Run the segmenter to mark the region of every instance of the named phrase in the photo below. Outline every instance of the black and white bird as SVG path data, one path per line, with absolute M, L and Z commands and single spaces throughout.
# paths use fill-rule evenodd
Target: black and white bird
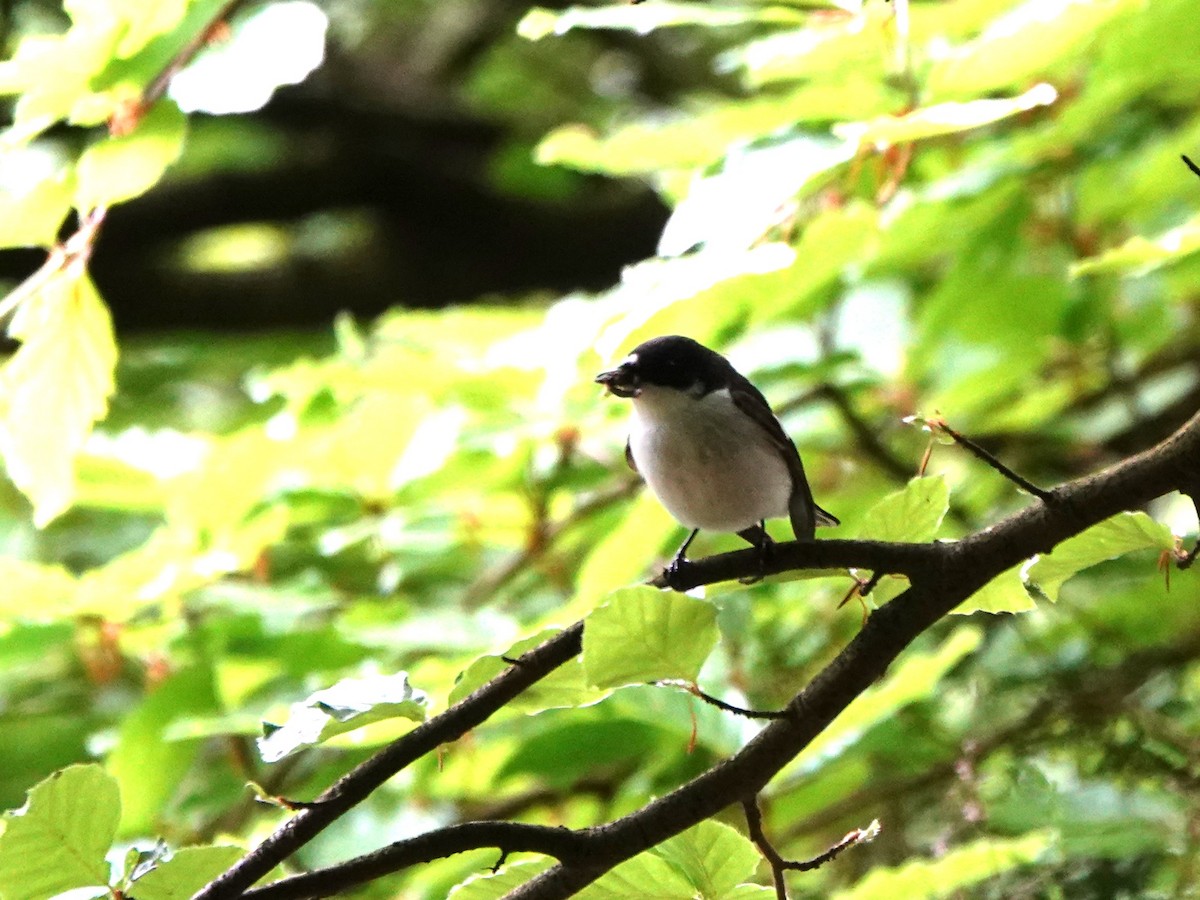
M 765 530 L 765 519 L 788 516 L 797 541 L 814 540 L 815 527 L 837 525 L 840 520 L 815 504 L 798 451 L 761 393 L 722 356 L 688 337 L 673 335 L 654 338 L 637 346 L 617 367 L 594 378 L 615 395 L 631 399 L 633 411 L 625 458 L 672 516 L 691 531 L 667 571 L 677 568 L 699 530 L 737 533 L 766 556 L 773 541 Z

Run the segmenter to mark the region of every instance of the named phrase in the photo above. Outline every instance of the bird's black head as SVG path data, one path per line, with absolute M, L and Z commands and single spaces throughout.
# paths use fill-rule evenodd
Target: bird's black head
M 729 363 L 720 355 L 689 338 L 677 335 L 655 337 L 639 345 L 615 368 L 597 375 L 595 381 L 605 385 L 613 394 L 624 397 L 636 397 L 645 385 L 668 387 L 701 395 L 728 383 Z

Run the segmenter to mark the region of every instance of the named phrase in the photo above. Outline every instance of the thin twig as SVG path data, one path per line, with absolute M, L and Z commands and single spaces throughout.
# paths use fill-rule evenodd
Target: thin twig
M 788 715 L 787 710 L 757 710 L 746 708 L 731 704 L 705 692 L 696 683 L 679 680 L 669 679 L 658 682 L 662 684 L 683 687 L 689 693 L 707 703 L 723 711 L 750 719 L 771 720 L 783 718 Z
M 221 31 L 229 20 L 248 0 L 228 0 L 202 30 L 192 37 L 158 73 L 142 93 L 137 105 L 139 117 L 144 116 L 155 103 L 164 96 L 169 87 L 171 80 L 195 58 Z
M 989 452 L 951 427 L 942 419 L 925 420 L 930 427 L 943 432 L 978 458 L 986 463 L 1019 487 L 1046 503 L 1051 503 L 1055 500 L 1053 493 L 1037 486 L 1018 474 Z
M 1193 173 L 1200 177 L 1200 168 L 1186 155 L 1181 155 L 1182 160 Z
M 777 900 L 787 900 L 787 891 L 785 877 L 785 871 L 811 871 L 832 860 L 851 846 L 873 840 L 881 830 L 877 819 L 865 828 L 854 829 L 846 834 L 841 840 L 819 855 L 808 860 L 787 860 L 772 846 L 763 829 L 762 816 L 755 797 L 742 800 L 742 806 L 747 822 L 749 836 L 771 867 Z

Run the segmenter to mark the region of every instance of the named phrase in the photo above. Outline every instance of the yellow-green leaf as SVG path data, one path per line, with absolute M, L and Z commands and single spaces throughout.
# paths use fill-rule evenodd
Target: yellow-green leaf
M 1083 275 L 1111 273 L 1141 275 L 1200 251 L 1200 216 L 1195 216 L 1183 224 L 1151 238 L 1138 235 L 1131 238 L 1120 245 L 1098 255 L 1079 261 L 1071 266 L 1070 273 L 1074 278 Z
M 1053 86 L 1043 83 L 1016 97 L 1000 99 L 984 99 L 965 102 L 949 102 L 918 109 L 903 115 L 884 115 L 868 121 L 843 123 L 834 126 L 833 133 L 839 137 L 862 145 L 885 146 L 969 130 L 1007 118 L 1036 107 L 1051 104 L 1058 98 Z
M 1057 842 L 1057 834 L 1051 830 L 1041 830 L 1013 839 L 987 838 L 954 849 L 937 859 L 912 861 L 895 867 L 877 867 L 851 888 L 832 894 L 834 900 L 890 900 L 897 897 L 941 898 L 961 895 L 962 889 L 1038 859 Z
M 784 6 L 725 6 L 672 2 L 657 2 L 643 6 L 571 7 L 560 12 L 538 7 L 532 9 L 518 22 L 517 33 L 528 40 L 539 40 L 550 35 L 560 35 L 575 28 L 627 30 L 642 34 L 661 28 L 689 25 L 716 27 L 762 22 L 779 23 L 799 23 L 805 18 L 801 11 Z
M 117 137 L 105 137 L 84 151 L 77 165 L 76 205 L 81 211 L 113 204 L 145 193 L 159 180 L 169 165 L 177 159 L 183 147 L 186 129 L 186 117 L 173 102 L 161 101 L 152 108 L 133 133 Z
M 583 640 L 583 663 L 589 682 L 597 687 L 615 687 L 664 679 L 694 680 L 703 664 L 717 643 L 716 610 L 710 603 L 684 595 L 658 591 L 647 587 L 634 587 L 616 591 L 607 603 L 594 611 L 586 618 Z
M 52 278 L 19 307 L 8 332 L 23 344 L 0 371 L 0 449 L 10 478 L 34 505 L 34 521 L 40 528 L 67 509 L 73 499 L 75 486 L 74 461 L 96 422 L 104 416 L 113 390 L 117 350 L 109 313 L 87 274 L 70 268 Z
M 50 776 L 30 790 L 27 803 L 20 815 L 9 813 L 4 818 L 5 829 L 0 836 L 0 895 L 7 900 L 43 900 L 75 888 L 108 885 L 110 874 L 105 857 L 115 835 L 121 808 L 117 783 L 100 765 L 73 765 Z

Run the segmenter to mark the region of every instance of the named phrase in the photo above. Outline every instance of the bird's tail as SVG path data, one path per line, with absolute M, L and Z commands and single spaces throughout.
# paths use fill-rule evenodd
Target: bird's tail
M 816 521 L 816 526 L 821 527 L 830 527 L 840 525 L 840 520 L 834 515 L 814 504 L 814 508 Z

